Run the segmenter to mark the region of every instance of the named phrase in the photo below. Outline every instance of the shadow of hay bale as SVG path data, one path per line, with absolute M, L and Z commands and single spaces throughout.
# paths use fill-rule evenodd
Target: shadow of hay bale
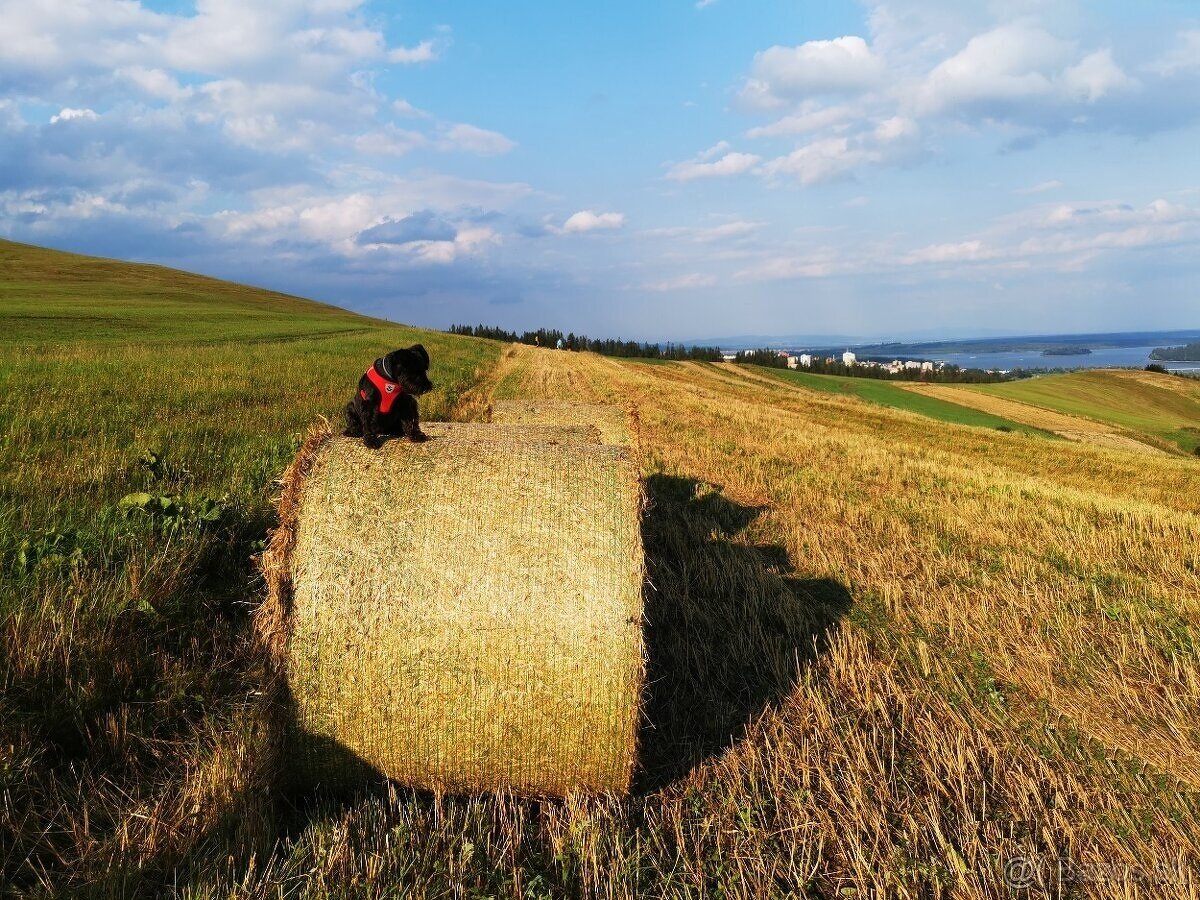
M 648 504 L 642 525 L 649 580 L 646 599 L 648 667 L 638 791 L 652 791 L 684 776 L 696 766 L 739 740 L 750 722 L 792 690 L 804 669 L 822 652 L 835 625 L 851 606 L 849 590 L 834 580 L 797 578 L 783 546 L 751 546 L 733 540 L 761 514 L 762 509 L 736 504 L 711 486 L 691 479 L 656 474 L 645 481 Z

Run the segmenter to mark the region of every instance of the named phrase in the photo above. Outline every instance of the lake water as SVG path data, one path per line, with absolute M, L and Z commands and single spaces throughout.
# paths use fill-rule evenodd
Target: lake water
M 925 357 L 967 368 L 1011 370 L 1017 368 L 1046 368 L 1063 369 L 1117 367 L 1143 367 L 1151 362 L 1156 362 L 1168 368 L 1183 371 L 1200 371 L 1200 362 L 1152 361 L 1149 356 L 1154 346 L 1125 348 L 1093 348 L 1089 355 L 1057 356 L 1045 356 L 1039 351 L 1032 351 L 926 354 Z

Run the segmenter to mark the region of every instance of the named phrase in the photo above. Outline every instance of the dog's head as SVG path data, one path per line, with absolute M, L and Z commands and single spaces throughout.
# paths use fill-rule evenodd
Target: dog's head
M 418 344 L 405 349 L 397 349 L 388 354 L 386 360 L 388 369 L 406 392 L 415 395 L 421 395 L 432 389 L 433 385 L 426 374 L 430 364 L 429 355 L 422 345 Z

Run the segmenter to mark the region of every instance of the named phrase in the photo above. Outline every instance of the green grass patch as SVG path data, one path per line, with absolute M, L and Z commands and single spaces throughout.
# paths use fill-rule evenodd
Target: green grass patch
M 1062 374 L 1048 375 L 1015 382 L 986 385 L 971 385 L 969 389 L 982 391 L 1055 411 L 1092 419 L 1172 442 L 1187 452 L 1193 452 L 1200 443 L 1200 381 L 1169 375 L 1137 371 L 1107 370 L 1087 370 Z
M 855 397 L 887 407 L 917 413 L 942 422 L 1025 433 L 1047 438 L 1056 437 L 1048 432 L 1001 417 L 907 390 L 890 382 L 875 379 L 807 373 L 791 370 L 755 367 L 756 370 L 786 382 L 821 392 Z

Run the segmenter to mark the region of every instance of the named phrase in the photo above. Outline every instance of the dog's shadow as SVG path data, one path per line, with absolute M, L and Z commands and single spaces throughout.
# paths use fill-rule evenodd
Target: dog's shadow
M 737 538 L 763 511 L 759 508 L 734 503 L 714 487 L 688 478 L 655 474 L 645 482 L 648 506 L 642 525 L 649 581 L 646 592 L 648 666 L 637 790 L 654 790 L 679 778 L 741 738 L 748 724 L 791 691 L 802 673 L 823 650 L 836 623 L 851 607 L 848 589 L 834 580 L 798 578 L 783 547 L 739 542 Z

